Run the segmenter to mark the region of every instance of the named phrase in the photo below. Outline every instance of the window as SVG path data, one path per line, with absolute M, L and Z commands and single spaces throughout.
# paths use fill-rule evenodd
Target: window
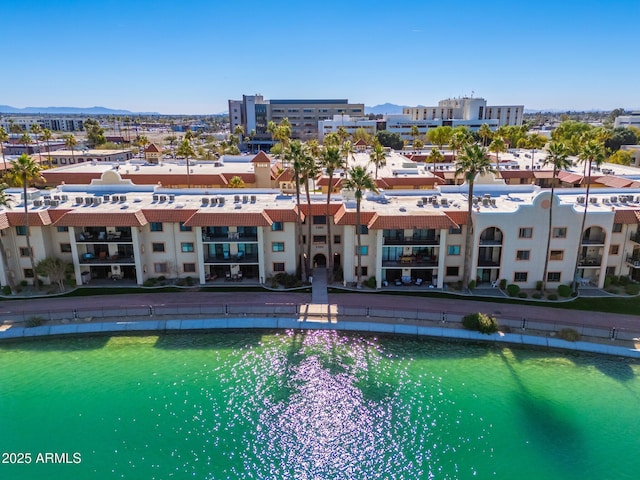
M 284 242 L 272 242 L 272 251 L 275 252 L 284 252 L 285 250 L 285 246 Z
M 183 265 L 183 269 L 184 273 L 192 273 L 196 272 L 196 267 L 195 263 L 184 263 Z
M 302 238 L 302 244 L 306 244 L 306 235 L 303 235 Z
M 25 236 L 27 235 L 27 231 L 26 226 L 16 226 L 16 234 L 19 236 Z
M 548 282 L 560 282 L 561 278 L 561 272 L 548 272 L 547 279 Z
M 150 231 L 155 232 L 162 232 L 163 230 L 163 223 L 161 222 L 151 222 L 150 225 Z
M 368 267 L 366 266 L 362 266 L 361 269 L 361 276 L 365 276 L 365 278 L 368 274 Z M 357 265 L 354 269 L 354 275 L 358 276 L 357 275 L 357 272 L 358 268 Z
M 457 228 L 451 227 L 449 229 L 449 234 L 461 234 L 462 232 L 462 228 L 460 227 Z
M 194 252 L 194 244 L 191 242 L 182 242 L 181 245 L 181 251 L 184 253 L 189 253 Z
M 313 218 L 313 225 L 326 225 L 326 216 L 322 215 L 314 215 Z
M 612 232 L 614 233 L 618 233 L 622 232 L 622 224 L 620 223 L 614 223 L 613 226 Z
M 367 235 L 369 233 L 368 228 L 369 227 L 365 225 L 361 225 L 360 228 L 360 234 Z
M 530 259 L 530 250 L 518 250 L 516 255 L 516 259 L 521 261 Z
M 190 232 L 192 231 L 192 227 L 190 226 L 186 226 L 185 227 L 184 222 L 180 222 L 179 227 L 180 225 L 180 231 L 183 232 Z
M 285 263 L 283 262 L 275 262 L 277 263 L 273 263 L 273 271 L 276 272 L 284 272 L 285 270 Z
M 152 252 L 157 253 L 165 252 L 165 247 L 164 243 L 152 243 Z
M 61 253 L 68 253 L 72 252 L 71 245 L 72 244 L 66 243 L 61 243 L 60 245 L 60 249 Z
M 526 282 L 528 277 L 528 272 L 514 272 L 514 282 Z
M 447 267 L 446 270 L 446 275 L 449 276 L 458 276 L 459 274 L 459 267 L 455 266 L 457 267 Z
M 70 229 L 66 226 L 58 226 L 57 229 L 57 231 L 61 233 L 70 231 L 68 230 Z
M 341 244 L 341 236 L 339 235 L 334 235 L 334 239 L 333 240 L 334 244 Z
M 29 255 L 29 248 L 25 247 L 20 247 L 19 252 L 21 257 L 28 257 Z
M 167 265 L 166 263 L 154 263 L 154 272 L 157 273 L 167 273 L 168 270 Z
M 282 231 L 284 230 L 284 226 L 283 222 L 273 222 L 271 226 L 271 230 L 274 231 Z
M 460 255 L 460 245 L 451 245 L 449 246 L 448 247 L 448 255 Z
M 23 271 L 24 277 L 27 278 L 34 278 L 34 274 L 33 269 L 29 268 L 25 268 Z
M 524 227 L 519 229 L 519 238 L 532 238 L 532 228 L 530 227 Z
M 554 261 L 559 261 L 563 260 L 564 255 L 564 251 L 562 250 L 551 250 L 549 256 L 549 260 Z
M 566 227 L 555 227 L 557 228 L 553 228 L 553 230 L 552 234 L 553 238 L 566 238 L 567 231 Z
M 617 255 L 619 252 L 619 245 L 610 245 L 610 249 L 609 254 L 612 255 Z
M 318 244 L 326 244 L 326 235 L 314 235 L 313 238 L 313 243 Z
M 363 255 L 368 255 L 368 246 L 364 245 L 362 245 L 360 249 L 360 254 Z M 356 245 L 356 256 L 358 253 L 358 249 Z

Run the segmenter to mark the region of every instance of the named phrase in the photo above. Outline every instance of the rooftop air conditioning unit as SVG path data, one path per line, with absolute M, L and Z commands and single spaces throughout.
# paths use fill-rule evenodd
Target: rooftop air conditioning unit
M 618 201 L 618 197 L 616 196 L 611 196 L 611 199 L 610 199 L 612 203 L 617 203 Z
M 58 195 L 54 195 L 53 198 L 55 200 L 60 200 L 60 196 Z
M 98 205 L 102 203 L 102 202 L 101 198 L 95 197 L 92 199 L 92 203 L 95 205 Z
M 103 195 L 103 201 L 106 202 L 110 201 L 110 196 L 108 195 Z
M 52 200 L 51 199 L 50 204 L 53 207 L 57 207 L 59 205 L 60 201 L 58 200 Z
M 495 207 L 496 205 L 496 199 L 492 198 L 491 200 L 490 198 L 491 205 Z
M 243 203 L 247 203 L 249 199 L 250 198 L 246 195 L 243 195 L 242 202 Z
M 419 199 L 418 201 L 417 199 L 417 206 L 422 207 L 423 205 L 423 200 Z
M 477 205 L 479 203 L 480 199 L 477 197 L 473 197 L 472 200 L 473 205 Z
M 217 203 L 217 199 L 216 197 L 212 197 L 210 201 L 211 203 L 211 205 L 216 205 Z
M 153 195 L 152 198 L 154 202 L 157 202 L 159 200 L 159 196 L 157 195 Z
M 209 203 L 209 198 L 207 197 L 202 197 L 202 199 L 201 200 L 203 205 L 208 205 Z
M 447 198 L 443 198 L 441 199 L 441 203 L 443 206 L 447 206 L 448 204 L 448 200 Z
M 595 197 L 591 197 L 590 199 L 590 203 L 597 204 L 598 199 Z
M 239 195 L 235 195 L 234 198 L 234 203 L 239 203 L 240 201 L 240 197 Z
M 218 200 L 219 205 L 221 205 L 221 206 L 225 204 L 225 199 L 224 197 L 220 197 Z
M 44 199 L 44 205 L 49 205 L 51 204 L 51 200 L 49 199 Z M 34 205 L 36 205 L 36 200 L 34 200 Z M 42 202 L 39 203 L 42 204 Z
M 577 199 L 577 203 L 583 204 L 585 201 L 585 197 L 583 196 L 578 196 Z
M 482 200 L 482 204 L 483 206 L 488 207 L 490 203 L 490 199 L 484 198 Z
M 43 205 L 43 201 L 41 200 L 34 200 L 33 203 L 34 206 L 38 207 Z
M 620 202 L 622 203 L 626 203 L 627 201 L 627 197 L 626 195 L 622 195 L 618 198 L 620 198 Z
M 87 205 L 89 205 L 93 203 L 93 197 L 85 197 L 84 202 Z
M 234 206 L 235 209 L 240 209 L 242 208 L 242 204 L 238 203 L 237 202 Z
M 173 195 L 169 195 L 169 201 L 171 202 L 175 201 L 175 195 L 171 194 Z
M 75 200 L 76 204 L 82 204 L 83 202 L 83 198 L 81 197 L 76 197 Z
M 257 199 L 256 195 L 251 195 L 250 201 L 252 202 L 250 203 L 256 203 Z
M 65 202 L 68 201 L 69 198 L 68 195 L 64 194 L 62 195 L 61 196 L 61 201 Z
M 159 201 L 162 202 L 168 201 L 167 200 L 167 196 L 165 195 L 160 195 L 159 197 Z

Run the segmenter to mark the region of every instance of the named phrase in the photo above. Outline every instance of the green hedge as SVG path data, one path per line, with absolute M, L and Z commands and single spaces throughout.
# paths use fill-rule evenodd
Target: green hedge
M 498 331 L 498 323 L 496 318 L 479 312 L 470 314 L 463 317 L 463 325 L 466 329 L 471 330 L 478 331 L 485 334 L 490 334 Z
M 560 297 L 564 297 L 566 298 L 571 296 L 572 292 L 572 290 L 570 286 L 566 285 L 559 285 L 558 288 L 558 294 Z
M 518 285 L 514 284 L 508 284 L 506 288 L 507 292 L 510 297 L 516 297 L 518 296 L 520 292 L 520 288 Z

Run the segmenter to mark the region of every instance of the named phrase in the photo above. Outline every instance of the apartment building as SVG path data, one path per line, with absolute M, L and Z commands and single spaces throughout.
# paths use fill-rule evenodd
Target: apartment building
M 28 232 L 36 261 L 53 255 L 72 263 L 77 284 L 109 279 L 139 284 L 152 277 L 193 278 L 202 283 L 230 280 L 261 284 L 280 272 L 295 273 L 305 258 L 308 244 L 312 247 L 308 265 L 321 267 L 328 264 L 328 226 L 331 222 L 334 262 L 347 283 L 356 282 L 357 248 L 356 202 L 349 191 L 333 194 L 328 216 L 325 195 L 313 194 L 310 208 L 305 202 L 298 211 L 294 196 L 277 189 L 169 189 L 154 185 L 135 185 L 111 169 L 90 185 L 61 185 L 50 191 L 30 190 L 28 195 L 29 229 L 27 233 L 20 188 L 7 190 L 13 201 L 11 209 L 0 209 L 0 229 L 9 269 L 0 266 L 0 279 L 5 285 L 9 276 L 16 282 L 33 279 L 26 242 Z M 603 286 L 605 275 L 627 275 L 640 282 L 640 189 L 600 189 L 592 192 L 586 205 L 583 189 L 558 189 L 553 200 L 549 191 L 532 185 L 508 185 L 492 176 L 477 179 L 473 203 L 474 239 L 472 275 L 479 283 L 490 284 L 503 279 L 530 289 L 542 278 L 545 255 L 549 255 L 548 283 L 550 287 L 572 283 L 577 262 L 579 282 Z M 425 193 L 418 190 L 391 190 L 365 195 L 361 205 L 362 278 L 375 276 L 378 288 L 412 283 L 441 288 L 461 280 L 464 262 L 465 234 L 468 223 L 466 185 L 441 185 Z M 551 248 L 546 250 L 549 206 L 554 202 Z M 301 247 L 296 243 L 296 222 L 299 214 L 303 222 Z M 588 210 L 583 236 L 580 230 L 585 205 Z
M 453 122 L 457 120 L 473 121 L 487 123 L 492 120 L 497 121 L 497 127 L 509 125 L 522 125 L 524 109 L 524 105 L 496 106 L 488 106 L 486 100 L 482 98 L 465 97 L 444 99 L 438 102 L 438 106 L 424 107 L 407 107 L 403 108 L 403 114 L 408 115 L 411 120 L 417 121 L 438 120 L 443 122 L 442 125 L 456 126 Z
M 0 124 L 7 132 L 11 131 L 11 127 L 19 126 L 22 131 L 31 132 L 31 126 L 36 123 L 42 128 L 46 128 L 52 131 L 71 132 L 80 131 L 84 131 L 84 119 L 69 117 L 40 116 L 36 117 L 17 116 L 13 117 L 6 117 L 1 119 Z

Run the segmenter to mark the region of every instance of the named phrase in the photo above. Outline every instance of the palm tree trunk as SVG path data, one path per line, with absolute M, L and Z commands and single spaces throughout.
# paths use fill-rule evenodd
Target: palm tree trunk
M 190 188 L 190 168 L 189 157 L 188 154 L 186 158 L 187 172 L 187 188 Z
M 313 217 L 311 214 L 311 201 L 309 187 L 309 179 L 306 175 L 305 182 L 305 187 L 308 209 L 308 213 L 307 224 L 308 228 L 307 241 L 307 256 L 306 261 L 310 267 L 308 272 L 312 272 L 313 265 L 311 257 L 312 233 L 312 221 Z
M 473 246 L 473 221 L 472 217 L 473 201 L 472 203 L 474 185 L 473 181 L 469 181 L 468 194 L 468 221 L 465 238 L 465 251 L 464 256 L 463 279 L 463 283 L 462 288 L 468 288 L 470 281 Z
M 361 283 L 361 255 L 362 257 L 361 248 L 361 216 L 360 211 L 361 203 L 361 199 L 357 198 L 356 220 L 357 228 L 357 246 L 358 244 L 357 253 L 357 282 L 356 287 L 360 287 Z
M 329 185 L 327 194 L 326 211 L 327 230 L 328 240 L 328 255 L 329 257 L 327 262 L 328 268 L 328 273 L 327 275 L 329 284 L 333 281 L 333 276 L 334 264 L 332 242 L 333 240 L 331 232 L 331 224 L 332 220 L 330 217 L 330 203 L 332 188 L 333 170 L 329 176 Z
M 544 265 L 542 283 L 542 292 L 544 293 L 546 290 L 548 270 L 549 257 L 550 253 L 550 247 L 552 231 L 552 215 L 554 200 L 555 180 L 557 173 L 557 169 L 554 167 L 552 182 L 551 193 L 551 201 L 549 209 L 548 228 L 548 235 L 547 240 L 546 253 Z
M 300 256 L 301 244 L 301 228 L 302 220 L 301 216 L 300 199 L 300 185 L 298 173 L 294 171 L 295 178 L 296 194 L 296 201 L 298 216 L 296 224 L 296 233 L 297 255 Z M 303 281 L 306 281 L 307 275 L 306 266 L 306 262 L 303 261 L 301 267 L 303 277 Z M 308 238 L 307 241 L 311 241 Z
M 577 277 L 582 247 L 582 243 L 585 227 L 588 210 L 589 201 L 591 169 L 591 160 L 590 160 L 584 164 L 586 165 L 588 162 L 588 171 L 587 184 L 585 198 L 585 204 L 578 243 L 578 246 L 574 271 L 574 277 L 572 282 L 573 286 L 573 292 L 576 293 L 578 292 L 578 286 Z
M 47 139 L 47 151 L 48 165 L 50 169 L 52 166 L 52 159 L 50 155 L 50 141 L 51 140 Z
M 38 279 L 36 273 L 34 256 L 32 251 L 30 239 L 29 217 L 28 213 L 27 190 L 27 180 L 26 175 L 23 175 L 23 183 L 24 205 L 25 216 L 26 234 L 26 240 L 29 257 L 33 275 L 34 282 L 34 286 L 37 290 L 38 286 Z

